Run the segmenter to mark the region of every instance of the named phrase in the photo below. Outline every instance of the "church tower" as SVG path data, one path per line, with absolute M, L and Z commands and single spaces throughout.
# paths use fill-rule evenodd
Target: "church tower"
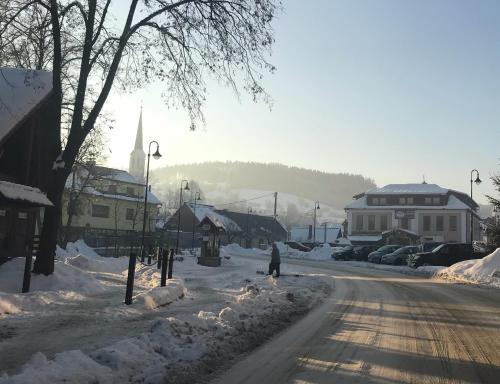
M 136 178 L 139 182 L 144 183 L 144 179 L 145 159 L 146 155 L 143 149 L 143 144 L 142 121 L 142 105 L 141 109 L 134 148 L 130 155 L 129 166 L 129 173 Z

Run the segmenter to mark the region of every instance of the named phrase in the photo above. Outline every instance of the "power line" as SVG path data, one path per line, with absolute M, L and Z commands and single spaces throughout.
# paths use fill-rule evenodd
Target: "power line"
M 256 197 L 244 200 L 237 201 L 223 204 L 218 204 L 219 207 L 231 205 L 237 204 L 260 199 L 264 197 L 271 196 L 271 195 L 274 196 L 274 192 L 272 193 L 270 193 Z

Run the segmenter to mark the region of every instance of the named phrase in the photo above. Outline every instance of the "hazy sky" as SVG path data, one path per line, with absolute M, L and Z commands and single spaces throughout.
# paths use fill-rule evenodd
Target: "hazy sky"
M 358 173 L 374 179 L 377 184 L 420 182 L 422 178 L 445 187 L 468 191 L 470 170 L 477 167 L 484 182 L 474 190 L 479 202 L 486 202 L 480 195 L 494 192 L 488 176 L 500 172 L 500 1 L 424 0 L 420 1 L 386 0 L 314 0 L 308 1 L 284 0 L 285 11 L 275 23 L 276 42 L 271 60 L 278 68 L 276 74 L 267 76 L 263 83 L 274 99 L 272 111 L 264 104 L 254 104 L 246 94 L 238 101 L 232 91 L 212 82 L 205 110 L 207 125 L 203 128 L 191 133 L 186 113 L 181 110 L 168 110 L 161 99 L 161 86 L 153 86 L 133 94 L 119 94 L 110 100 L 107 108 L 115 113 L 116 125 L 110 136 L 111 153 L 107 162 L 111 166 L 127 169 L 129 153 L 132 149 L 142 99 L 145 144 L 153 139 L 159 141 L 163 159 L 152 162 L 152 167 L 212 160 L 230 160 L 275 162 L 332 172 Z

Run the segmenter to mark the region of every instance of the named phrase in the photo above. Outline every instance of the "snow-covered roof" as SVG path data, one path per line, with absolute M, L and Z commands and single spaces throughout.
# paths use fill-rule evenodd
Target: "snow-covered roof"
M 200 221 L 209 213 L 214 212 L 215 207 L 211 205 L 201 204 L 197 203 L 196 206 L 196 212 L 195 212 L 197 220 Z M 188 202 L 187 201 L 186 206 L 189 208 L 194 212 L 194 203 Z
M 436 206 L 432 205 L 386 205 L 372 206 L 367 204 L 367 196 L 360 197 L 360 198 L 351 202 L 345 206 L 345 209 L 359 209 L 380 210 L 403 209 L 410 209 L 433 210 L 470 210 L 470 207 L 466 204 L 453 195 L 450 195 L 447 204 L 443 206 L 443 205 Z
M 389 195 L 412 194 L 438 194 L 443 195 L 447 194 L 449 190 L 441 187 L 436 184 L 427 184 L 417 183 L 411 184 L 389 184 L 383 187 L 377 188 L 372 189 L 366 192 L 366 195 Z
M 53 206 L 52 202 L 37 188 L 5 181 L 0 181 L 0 195 L 4 196 L 6 199 L 13 200 L 17 200 L 25 202 L 39 206 Z
M 374 242 L 378 241 L 382 239 L 382 236 L 380 235 L 351 235 L 346 238 L 352 242 Z
M 112 199 L 115 199 L 131 201 L 140 201 L 144 200 L 144 196 L 139 197 L 116 193 L 110 193 L 102 191 L 98 191 L 90 182 L 82 188 L 82 184 L 84 183 L 88 173 L 87 169 L 80 167 L 75 175 L 75 189 L 80 190 L 85 193 L 104 197 Z M 145 186 L 137 181 L 138 180 L 127 172 L 127 171 L 99 166 L 95 166 L 96 178 L 115 181 L 119 183 L 125 183 L 138 185 L 141 189 L 141 193 Z M 152 192 L 148 191 L 148 204 L 154 204 L 158 205 L 162 203 Z M 73 173 L 70 173 L 65 184 L 66 189 L 71 189 L 73 184 Z
M 215 207 L 211 205 L 201 204 L 196 204 L 196 210 L 195 214 L 198 221 L 200 222 L 206 217 L 208 217 L 212 223 L 218 227 L 223 229 L 227 232 L 240 232 L 241 230 L 240 226 L 236 222 L 230 218 L 222 214 L 215 211 Z M 186 206 L 194 212 L 194 203 L 188 202 L 187 201 Z
M 305 227 L 295 227 L 291 228 L 290 233 L 290 240 L 299 242 L 304 241 L 311 240 L 311 237 L 309 237 L 309 226 Z M 339 236 L 339 232 L 341 231 L 341 224 L 335 224 L 326 228 L 326 242 L 332 242 L 336 240 Z M 325 226 L 316 226 L 316 240 L 323 241 L 325 233 Z
M 7 137 L 14 127 L 18 125 L 24 118 L 45 99 L 52 89 L 52 73 L 46 71 L 21 69 L 1 67 L 0 70 L 0 141 Z

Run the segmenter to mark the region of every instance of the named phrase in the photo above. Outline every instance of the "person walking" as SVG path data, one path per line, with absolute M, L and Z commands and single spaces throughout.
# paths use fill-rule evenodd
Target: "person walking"
M 273 272 L 276 271 L 276 277 L 280 277 L 280 253 L 275 242 L 272 244 L 271 261 L 269 267 L 268 275 L 273 275 Z

